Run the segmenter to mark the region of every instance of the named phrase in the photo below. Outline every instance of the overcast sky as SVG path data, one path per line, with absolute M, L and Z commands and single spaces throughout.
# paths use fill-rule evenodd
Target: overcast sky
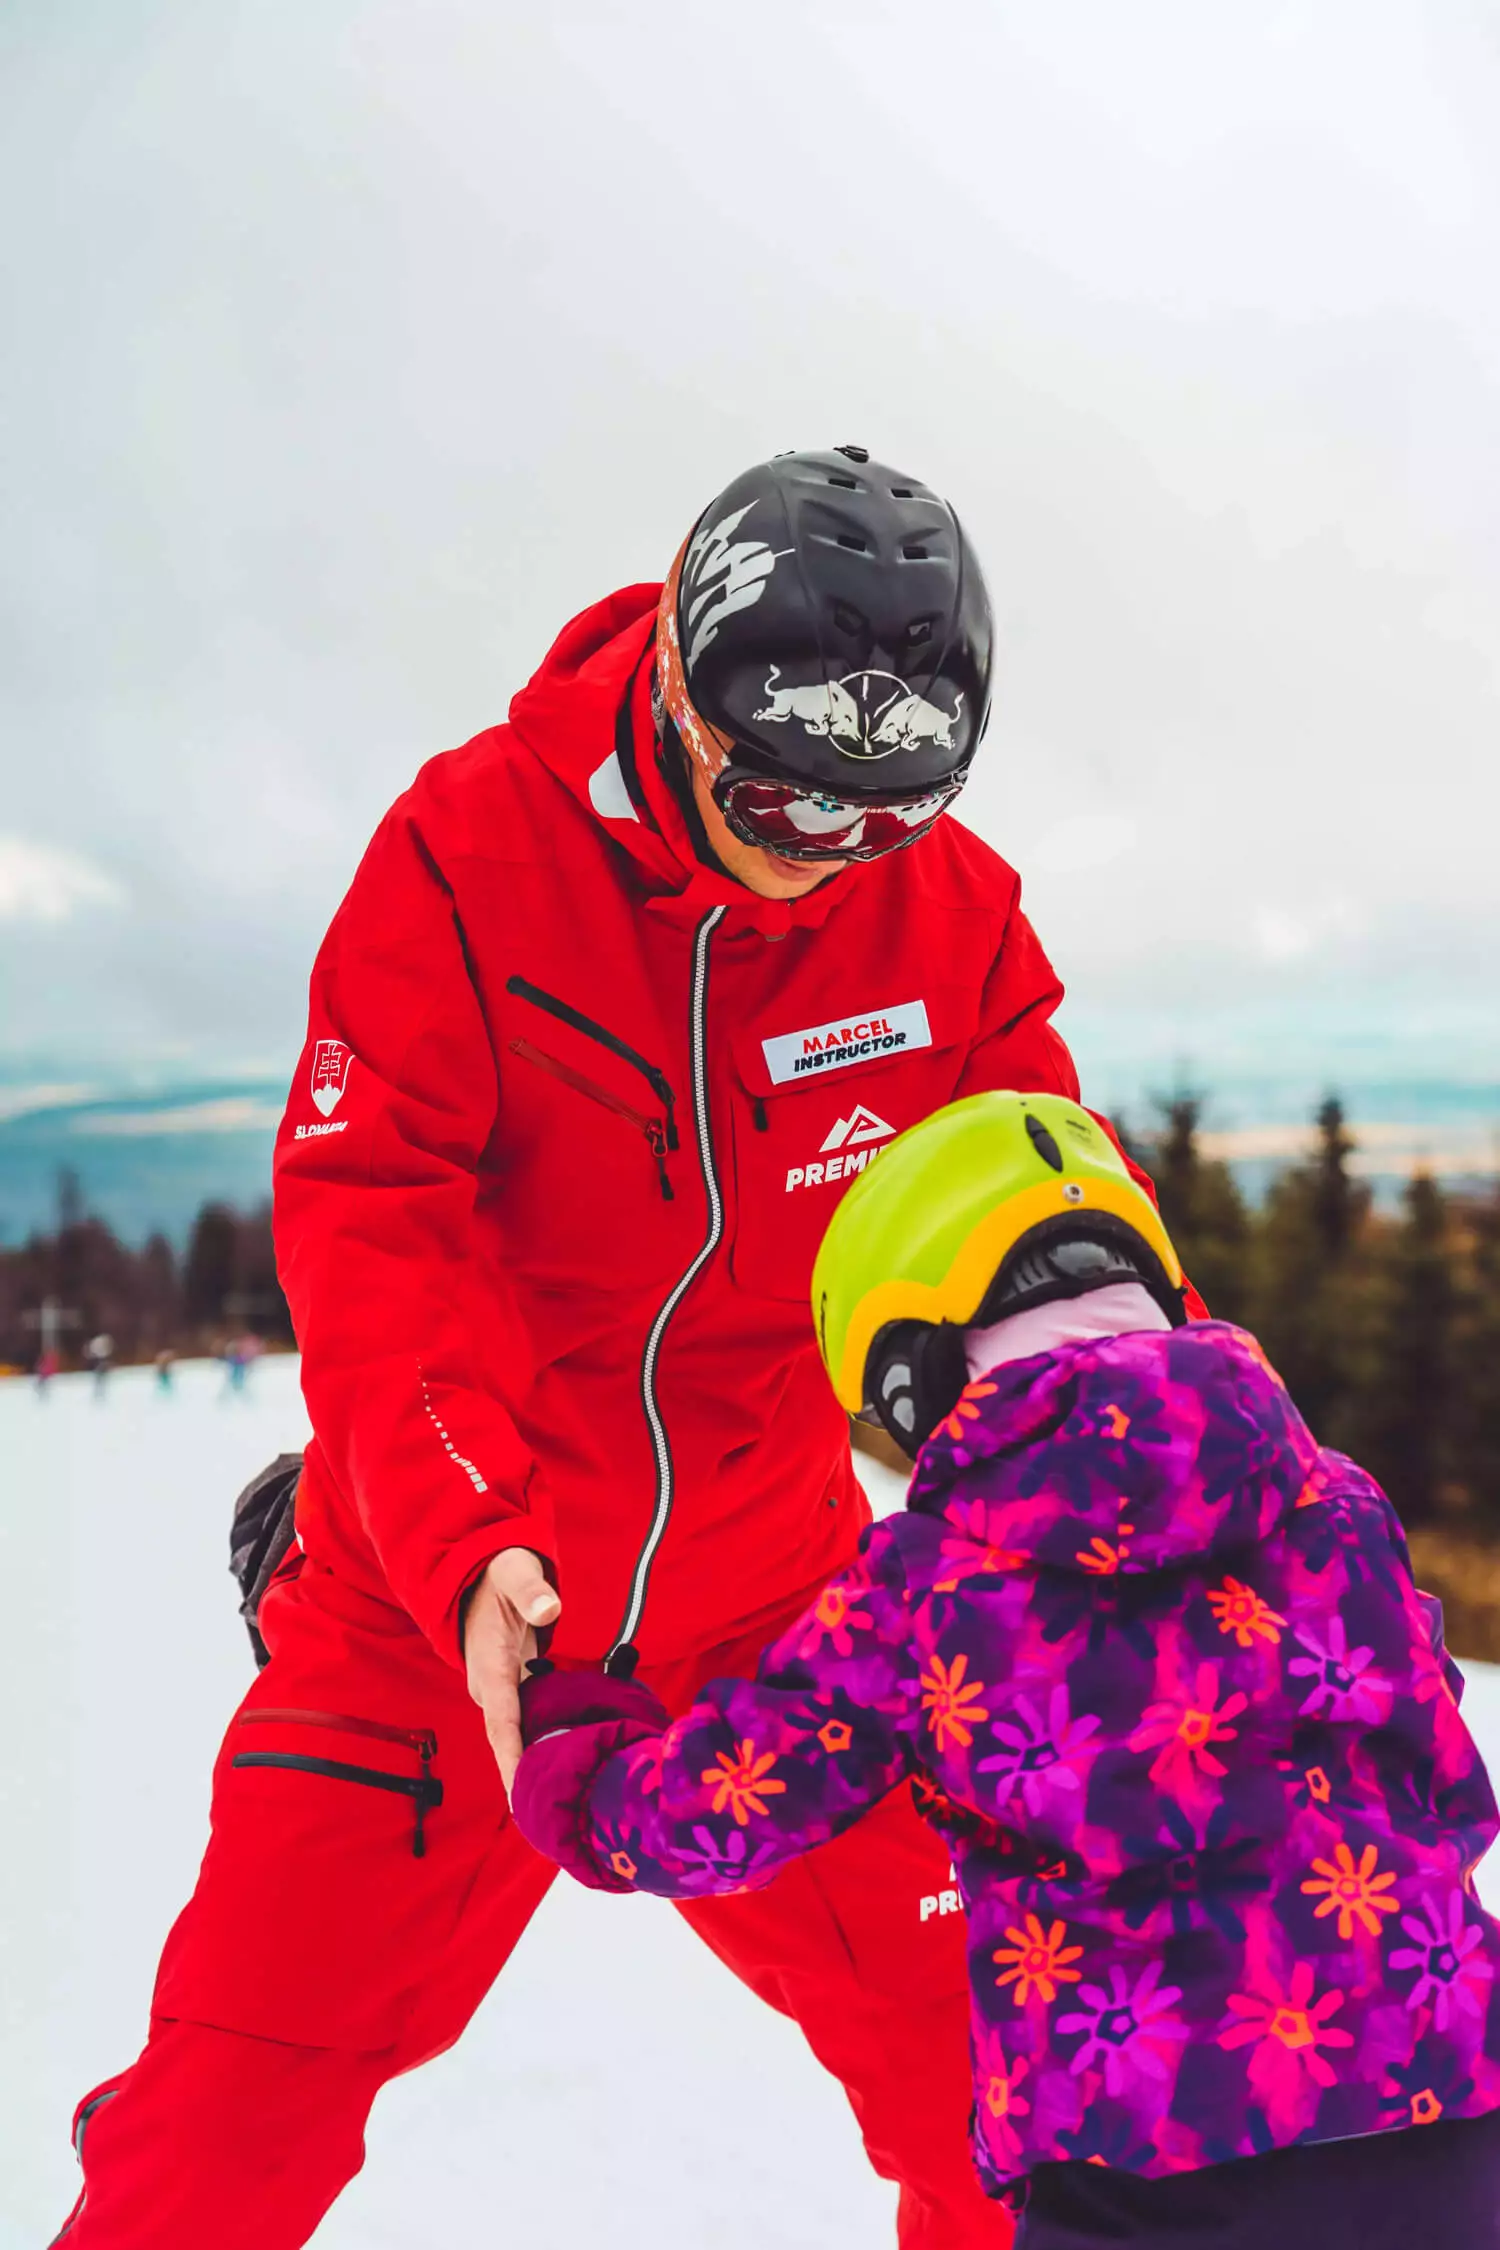
M 1337 1022 L 1435 1039 L 1456 1069 L 1496 1075 L 1500 640 L 1500 16 L 1467 0 L 1321 0 L 1313 7 L 1185 0 L 766 0 L 738 11 L 679 0 L 544 9 L 515 0 L 11 0 L 0 16 L 4 542 L 0 578 L 0 1064 L 14 1071 L 109 1058 L 252 1066 L 296 1050 L 310 953 L 379 814 L 424 758 L 496 719 L 566 617 L 619 582 L 659 575 L 691 518 L 743 464 L 777 450 L 855 439 L 953 497 L 985 556 L 1002 629 L 997 712 L 964 815 L 1022 869 L 1034 915 L 1081 1008 L 1208 1055 L 1236 1021 L 1272 1045 Z

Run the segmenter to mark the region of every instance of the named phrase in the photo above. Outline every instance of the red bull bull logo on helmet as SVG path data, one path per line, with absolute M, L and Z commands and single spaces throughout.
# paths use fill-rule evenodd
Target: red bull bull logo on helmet
M 882 759 L 900 751 L 913 751 L 929 745 L 946 754 L 956 750 L 955 730 L 961 723 L 964 697 L 957 691 L 951 713 L 913 691 L 901 677 L 877 670 L 852 673 L 839 680 L 779 686 L 780 666 L 771 665 L 764 687 L 765 703 L 753 715 L 756 723 L 782 725 L 796 721 L 807 735 L 832 739 L 844 755 L 864 761 Z

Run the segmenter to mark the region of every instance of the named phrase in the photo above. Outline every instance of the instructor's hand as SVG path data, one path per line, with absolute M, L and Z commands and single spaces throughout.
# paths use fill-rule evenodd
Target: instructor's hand
M 528 1550 L 512 1547 L 494 1558 L 474 1588 L 464 1617 L 463 1648 L 469 1692 L 482 1709 L 487 1733 L 508 1798 L 522 1751 L 519 1690 L 523 1669 L 537 1654 L 536 1630 L 554 1624 L 561 1611 L 560 1598 L 545 1578 L 538 1558 Z

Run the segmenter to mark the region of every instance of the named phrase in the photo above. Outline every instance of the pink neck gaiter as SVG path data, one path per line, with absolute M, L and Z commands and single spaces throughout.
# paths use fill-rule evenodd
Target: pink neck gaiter
M 1131 1332 L 1168 1330 L 1172 1323 L 1141 1283 L 1123 1282 L 1099 1288 L 1080 1297 L 1052 1301 L 1016 1313 L 986 1328 L 969 1328 L 965 1333 L 966 1359 L 971 1380 L 977 1379 L 998 1365 L 1037 1356 L 1069 1344 Z

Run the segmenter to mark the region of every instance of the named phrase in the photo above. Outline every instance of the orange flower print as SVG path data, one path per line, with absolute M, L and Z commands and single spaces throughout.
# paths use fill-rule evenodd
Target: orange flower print
M 965 1680 L 968 1658 L 961 1651 L 954 1658 L 950 1669 L 937 1654 L 930 1659 L 931 1669 L 921 1675 L 922 1707 L 931 1713 L 931 1724 L 939 1753 L 947 1748 L 949 1737 L 963 1748 L 972 1747 L 972 1725 L 989 1719 L 989 1711 L 975 1700 L 987 1692 L 982 1682 Z
M 1218 1703 L 1219 1677 L 1213 1664 L 1199 1666 L 1191 1694 L 1155 1703 L 1147 1708 L 1128 1745 L 1134 1752 L 1157 1747 L 1159 1752 L 1150 1769 L 1150 1779 L 1159 1785 L 1180 1786 L 1199 1776 L 1224 1777 L 1228 1769 L 1209 1746 L 1236 1739 L 1239 1730 L 1228 1722 L 1246 1710 L 1248 1698 L 1238 1691 Z
M 1027 1560 L 1021 1553 L 966 1538 L 946 1538 L 942 1543 L 940 1553 L 949 1560 L 946 1576 L 933 1582 L 936 1593 L 953 1593 L 966 1578 L 996 1574 L 1019 1568 Z
M 626 1882 L 632 1881 L 637 1872 L 637 1866 L 626 1851 L 618 1850 L 610 1855 L 609 1864 L 613 1872 Z
M 699 1778 L 714 1787 L 712 1810 L 717 1813 L 729 1808 L 738 1826 L 745 1826 L 751 1813 L 762 1816 L 766 1811 L 765 1796 L 785 1793 L 786 1783 L 766 1777 L 777 1761 L 775 1752 L 766 1752 L 757 1757 L 753 1741 L 747 1739 L 739 1742 L 737 1758 L 720 1751 L 715 1766 L 704 1770 Z
M 870 1631 L 874 1621 L 855 1606 L 864 1597 L 861 1591 L 850 1592 L 846 1587 L 833 1583 L 824 1588 L 812 1610 L 807 1630 L 798 1648 L 798 1655 L 805 1660 L 817 1654 L 825 1637 L 829 1640 L 835 1653 L 847 1657 L 854 1653 L 854 1645 L 850 1635 L 854 1631 Z
M 1266 2042 L 1300 2064 L 1320 2087 L 1328 2088 L 1336 2082 L 1336 2073 L 1319 2049 L 1353 2047 L 1353 2035 L 1330 2026 L 1327 2020 L 1343 2005 L 1345 1994 L 1331 1990 L 1312 2004 L 1315 1975 L 1312 1963 L 1300 1960 L 1293 1969 L 1287 1992 L 1269 1999 L 1258 1995 L 1231 1995 L 1227 2003 L 1233 2021 L 1220 2032 L 1218 2044 L 1227 2051 L 1255 2042 Z
M 1409 2105 L 1413 2125 L 1422 2125 L 1436 2122 L 1443 2115 L 1443 2104 L 1429 2087 L 1412 2096 Z
M 1303 1895 L 1323 1896 L 1314 1918 L 1323 1919 L 1337 1913 L 1339 1938 L 1346 1943 L 1352 1939 L 1356 1920 L 1370 1936 L 1379 1936 L 1382 1926 L 1379 1916 L 1399 1912 L 1399 1900 L 1385 1895 L 1397 1879 L 1393 1872 L 1376 1874 L 1377 1846 L 1367 1843 L 1356 1866 L 1350 1847 L 1341 1841 L 1336 1848 L 1334 1861 L 1315 1859 L 1312 1863 L 1314 1876 L 1300 1885 Z
M 1084 1571 L 1097 1575 L 1115 1574 L 1120 1570 L 1128 1555 L 1128 1540 L 1135 1527 L 1122 1521 L 1117 1528 L 1117 1540 L 1113 1544 L 1097 1533 L 1091 1541 L 1089 1549 L 1079 1551 L 1075 1558 Z
M 1332 1788 L 1326 1772 L 1321 1767 L 1315 1766 L 1306 1769 L 1304 1777 L 1309 1797 L 1318 1803 L 1326 1804 L 1331 1800 Z
M 980 1380 L 970 1382 L 963 1391 L 954 1409 L 937 1427 L 956 1443 L 965 1435 L 964 1423 L 979 1419 L 979 1401 L 995 1394 L 998 1385 Z
M 1109 1425 L 1107 1434 L 1116 1441 L 1124 1438 L 1130 1427 L 1130 1418 L 1119 1406 L 1112 1403 L 1105 1410 Z
M 1024 2055 L 1020 2056 L 1007 2068 L 1002 2050 L 997 2050 L 997 2058 L 1000 2068 L 991 2072 L 986 2085 L 985 2104 L 990 2115 L 998 2121 L 1029 2114 L 1031 2104 L 1016 2091 L 1029 2073 L 1029 2060 Z
M 817 1739 L 825 1751 L 831 1755 L 838 1755 L 848 1750 L 853 1744 L 853 1731 L 847 1722 L 839 1720 L 829 1720 L 818 1730 Z
M 1014 1986 L 1012 1996 L 1017 2007 L 1025 2007 L 1034 1989 L 1048 2006 L 1056 1999 L 1058 1984 L 1079 1983 L 1082 1972 L 1068 1965 L 1082 1957 L 1082 1945 L 1065 1946 L 1066 1929 L 1062 1920 L 1054 1920 L 1046 1931 L 1035 1913 L 1027 1913 L 1024 1928 L 1007 1927 L 1005 1934 L 1012 1944 L 994 1952 L 992 1958 L 1003 1972 L 996 1980 L 999 1987 Z
M 1226 1576 L 1222 1587 L 1209 1591 L 1207 1598 L 1220 1632 L 1226 1635 L 1232 1634 L 1241 1649 L 1250 1649 L 1257 1638 L 1273 1644 L 1279 1643 L 1286 1619 L 1271 1609 L 1261 1596 L 1232 1576 Z

